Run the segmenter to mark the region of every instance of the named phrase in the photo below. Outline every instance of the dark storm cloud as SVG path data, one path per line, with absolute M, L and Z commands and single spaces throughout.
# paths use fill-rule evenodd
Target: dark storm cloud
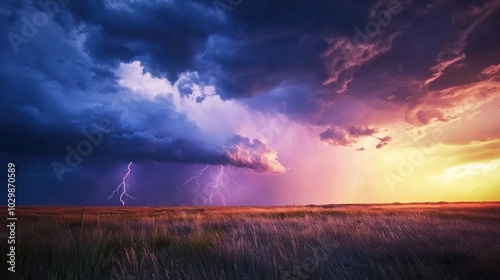
M 217 165 L 225 165 L 229 164 L 241 167 L 251 168 L 258 172 L 283 172 L 283 167 L 272 158 L 267 158 L 266 155 L 273 155 L 272 150 L 263 143 L 236 135 L 234 138 L 222 143 L 218 142 L 209 143 L 201 140 L 204 134 L 181 114 L 177 112 L 165 101 L 159 107 L 158 103 L 142 100 L 125 104 L 104 104 L 88 108 L 82 108 L 71 104 L 77 112 L 63 111 L 61 101 L 53 99 L 51 103 L 35 103 L 31 102 L 3 113 L 11 115 L 10 121 L 0 121 L 0 129 L 9 133 L 9 137 L 2 138 L 0 143 L 2 150 L 21 155 L 45 156 L 67 165 L 68 154 L 80 154 L 75 157 L 85 157 L 87 152 L 80 152 L 79 145 L 83 142 L 92 142 L 91 150 L 99 151 L 91 154 L 93 158 L 114 158 L 118 160 L 151 161 L 182 163 L 199 163 Z M 45 92 L 48 97 L 47 90 L 34 87 L 36 93 Z M 100 124 L 103 120 L 108 123 L 104 128 Z M 91 139 L 98 139 L 99 144 L 94 144 Z M 43 105 L 49 105 L 46 109 Z M 110 127 L 110 131 L 105 131 Z
M 352 94 L 366 94 L 367 89 L 397 96 L 398 101 L 402 98 L 385 90 L 386 84 L 364 87 L 363 78 L 370 77 L 371 84 L 381 79 L 372 79 L 373 75 L 383 75 L 383 78 L 399 76 L 429 82 L 435 77 L 444 77 L 449 64 L 461 56 L 460 51 L 464 48 L 468 35 L 495 10 L 494 0 L 476 6 L 446 1 L 362 1 L 355 4 L 349 1 L 324 1 L 309 3 L 298 1 L 251 1 L 243 3 L 220 18 L 211 1 L 70 1 L 54 19 L 67 30 L 77 26 L 80 33 L 85 34 L 85 48 L 98 63 L 115 65 L 120 62 L 141 61 L 146 70 L 156 75 L 166 75 L 172 81 L 185 71 L 198 71 L 201 79 L 212 82 L 224 98 L 249 97 L 270 91 L 290 82 L 308 83 L 308 87 L 314 91 L 327 94 L 334 99 L 337 91 L 348 91 Z M 375 36 L 359 35 L 358 29 L 365 33 L 373 23 L 378 25 L 380 30 Z M 384 27 L 379 22 L 380 12 L 395 10 Z M 402 9 L 390 9 L 392 2 L 401 4 Z M 75 22 L 67 20 L 68 14 Z
M 339 88 L 354 96 L 377 96 L 384 100 L 404 104 L 417 101 L 426 94 L 424 82 L 433 87 L 452 82 L 450 78 L 464 75 L 448 75 L 452 65 L 474 59 L 473 63 L 465 63 L 466 72 L 479 72 L 492 57 L 476 57 L 473 47 L 484 48 L 468 38 L 479 32 L 485 36 L 495 27 L 494 14 L 496 10 L 495 1 L 484 1 L 478 4 L 444 1 L 400 1 L 403 8 L 392 15 L 386 26 L 379 26 L 381 31 L 365 44 L 357 29 L 366 32 L 367 27 L 377 22 L 381 12 L 388 10 L 393 1 L 362 1 L 355 4 L 350 1 L 325 1 L 309 3 L 301 1 L 246 1 L 231 11 L 224 12 L 222 20 L 211 1 L 73 1 L 58 7 L 58 11 L 48 25 L 40 29 L 39 34 L 27 44 L 19 45 L 21 52 L 15 59 L 31 69 L 35 66 L 50 80 L 55 80 L 63 86 L 72 85 L 84 90 L 89 82 L 100 81 L 108 85 L 98 85 L 106 92 L 117 90 L 112 86 L 115 79 L 112 69 L 122 62 L 140 61 L 148 72 L 174 80 L 185 71 L 196 71 L 198 83 L 214 84 L 223 98 L 250 97 L 265 93 L 280 91 L 283 87 L 302 85 L 302 90 L 313 97 L 318 94 L 336 100 Z M 2 28 L 5 35 L 8 31 L 21 32 L 22 18 L 44 9 L 35 1 L 12 1 L 3 4 L 4 23 Z M 312 103 L 306 106 L 296 106 L 297 95 L 292 91 L 278 100 L 275 96 L 263 97 L 261 102 L 253 103 L 258 109 L 266 103 L 287 102 L 294 107 L 294 113 L 304 113 L 313 108 Z M 69 43 L 78 44 L 67 39 L 80 35 L 82 53 L 75 52 L 73 48 L 61 48 Z M 190 94 L 190 87 L 181 88 L 181 93 Z M 329 113 L 327 122 L 336 122 Z M 4 50 L 9 53 L 11 48 L 6 43 Z M 54 30 L 63 29 L 63 34 Z M 491 43 L 499 43 L 493 38 Z
M 337 89 L 341 88 L 344 93 L 342 97 L 329 91 L 320 95 L 326 104 L 311 120 L 320 125 L 336 125 L 344 128 L 353 123 L 360 125 L 379 126 L 399 122 L 406 122 L 411 125 L 422 126 L 437 122 L 447 122 L 458 117 L 455 108 L 472 103 L 471 100 L 488 100 L 499 93 L 498 83 L 493 76 L 498 74 L 483 74 L 500 63 L 498 51 L 500 41 L 498 36 L 491 36 L 500 26 L 497 19 L 500 14 L 498 1 L 463 2 L 451 1 L 412 1 L 401 13 L 393 17 L 389 24 L 384 28 L 366 44 L 357 44 L 354 31 L 350 36 L 332 36 L 325 56 L 331 80 Z M 395 34 L 391 42 L 386 39 Z M 362 112 L 363 117 L 352 112 Z M 365 24 L 373 20 L 367 17 Z M 362 29 L 367 25 L 357 25 Z M 380 4 L 382 10 L 385 4 Z
M 172 6 L 158 2 L 151 7 L 134 2 L 135 16 L 127 14 L 128 10 L 105 8 L 101 2 L 72 2 L 65 6 L 59 5 L 53 20 L 38 28 L 36 34 L 26 43 L 19 44 L 19 54 L 2 58 L 0 70 L 0 80 L 4 86 L 0 100 L 2 104 L 0 127 L 2 134 L 11 135 L 0 140 L 1 151 L 22 155 L 45 156 L 62 163 L 70 150 L 77 150 L 78 144 L 88 139 L 83 131 L 99 131 L 98 123 L 103 120 L 109 120 L 114 128 L 111 132 L 105 133 L 103 143 L 93 148 L 100 151 L 91 156 L 98 158 L 111 157 L 135 161 L 148 160 L 182 163 L 231 164 L 241 167 L 252 168 L 259 172 L 282 172 L 283 168 L 272 155 L 272 150 L 263 143 L 236 135 L 232 139 L 213 141 L 183 114 L 175 111 L 169 98 L 142 99 L 118 85 L 118 78 L 115 74 L 117 62 L 162 54 L 179 59 L 177 63 L 170 63 L 174 74 L 188 66 L 195 53 L 190 41 L 206 33 L 200 22 L 187 18 L 188 14 L 199 20 L 214 17 L 204 12 L 200 5 L 179 3 Z M 13 24 L 1 26 L 2 34 L 15 33 L 22 35 L 24 21 L 20 18 L 30 18 L 42 8 L 35 3 L 25 4 L 8 3 L 2 11 L 18 17 L 9 21 Z M 133 45 L 144 46 L 131 56 L 119 52 L 105 53 L 115 42 L 120 46 Z M 202 78 L 196 73 L 185 75 L 186 84 L 178 84 L 182 96 L 194 83 L 203 84 Z M 10 40 L 2 40 L 0 47 L 3 53 L 13 53 Z M 171 39 L 160 36 L 165 29 L 163 25 L 180 27 L 170 32 Z M 163 44 L 168 47 L 155 54 L 149 47 L 162 48 Z M 61 26 L 62 22 L 75 28 L 67 30 Z M 75 22 L 68 21 L 68 7 Z M 104 48 L 95 48 L 92 44 L 98 41 Z M 184 43 L 175 40 L 182 35 L 186 37 Z M 172 15 L 167 19 L 163 18 L 162 11 Z M 155 23 L 160 24 L 155 32 Z M 186 52 L 178 58 L 179 52 Z M 85 26 L 77 26 L 85 21 Z M 105 39 L 98 37 L 107 34 Z M 188 27 L 182 24 L 189 22 Z
M 193 94 L 193 85 L 212 85 L 223 100 L 238 99 L 254 111 L 282 113 L 306 126 L 317 125 L 326 130 L 319 137 L 331 145 L 353 145 L 363 137 L 375 137 L 376 128 L 392 122 L 405 122 L 417 126 L 454 119 L 446 110 L 457 107 L 472 96 L 479 100 L 498 95 L 498 75 L 500 37 L 495 36 L 499 27 L 499 1 L 401 1 L 404 7 L 383 27 L 377 18 L 395 0 L 359 1 L 244 1 L 231 11 L 226 11 L 221 18 L 211 1 L 65 1 L 44 1 L 51 4 L 45 24 L 34 24 L 34 15 L 46 12 L 47 6 L 34 1 L 12 1 L 0 3 L 0 51 L 2 55 L 0 69 L 0 131 L 4 136 L 0 141 L 0 150 L 11 155 L 39 157 L 41 162 L 63 161 L 67 153 L 66 146 L 74 147 L 85 138 L 81 128 L 96 129 L 99 121 L 109 119 L 116 128 L 107 134 L 91 158 L 103 160 L 112 157 L 121 162 L 133 160 L 185 163 L 224 164 L 251 168 L 259 172 L 284 172 L 273 150 L 261 141 L 231 132 L 229 138 L 217 141 L 208 136 L 183 112 L 177 111 L 168 97 L 144 99 L 121 86 L 117 71 L 122 64 L 138 61 L 147 72 L 176 83 L 182 98 Z M 363 43 L 359 32 L 377 23 L 381 29 Z M 381 137 L 377 148 L 387 145 L 393 139 Z M 207 97 L 201 94 L 196 101 L 203 103 Z
M 209 36 L 224 28 L 211 4 L 193 1 L 108 1 L 74 1 L 68 4 L 68 9 L 76 22 L 85 26 L 84 31 L 87 35 L 86 47 L 93 57 L 101 61 L 114 64 L 120 62 L 130 62 L 134 60 L 139 60 L 154 74 L 166 73 L 170 79 L 175 79 L 180 73 L 194 68 L 195 57 L 204 46 L 205 42 Z
M 236 27 L 231 29 L 231 33 L 223 33 L 220 37 L 231 43 L 224 44 L 224 40 L 205 51 L 201 61 L 205 64 L 219 66 L 217 73 L 217 84 L 221 90 L 221 94 L 226 98 L 235 97 L 249 97 L 267 92 L 283 84 L 292 81 L 300 83 L 306 81 L 318 88 L 326 77 L 327 73 L 323 67 L 321 52 L 328 46 L 324 38 L 330 34 L 337 34 L 348 33 L 351 26 L 367 12 L 364 7 L 354 5 L 347 1 L 318 1 L 310 2 L 296 1 L 292 2 L 286 1 L 250 1 L 244 3 L 232 13 L 228 13 L 228 21 Z M 230 48 L 232 52 L 220 54 L 219 49 Z
M 361 5 L 354 5 L 348 1 L 316 1 L 312 3 L 281 1 L 251 1 L 243 3 L 230 12 L 225 12 L 222 21 L 211 1 L 173 1 L 169 2 L 157 1 L 152 2 L 132 1 L 113 5 L 98 1 L 76 1 L 68 4 L 68 8 L 76 22 L 85 26 L 83 30 L 87 35 L 86 47 L 95 58 L 108 63 L 115 63 L 122 61 L 140 60 L 150 72 L 156 75 L 166 74 L 169 79 L 175 79 L 180 73 L 190 70 L 201 72 L 204 78 L 213 80 L 223 98 L 250 97 L 274 89 L 284 82 L 296 80 L 325 79 L 327 72 L 323 69 L 321 53 L 327 45 L 325 36 L 336 34 L 349 34 L 352 27 L 366 15 L 367 9 Z
M 200 84 L 215 84 L 223 98 L 250 96 L 273 90 L 287 81 L 307 83 L 312 79 L 317 80 L 322 71 L 317 53 L 324 45 L 322 31 L 315 28 L 325 24 L 331 29 L 337 19 L 326 12 L 321 16 L 307 19 L 307 24 L 295 21 L 306 7 L 312 11 L 308 5 L 290 6 L 288 2 L 265 4 L 267 13 L 263 14 L 260 21 L 255 21 L 254 15 L 261 12 L 263 3 L 250 3 L 247 8 L 228 13 L 226 19 L 221 21 L 210 3 L 178 1 L 172 2 L 134 2 L 71 1 L 64 5 L 48 6 L 52 14 L 47 24 L 37 27 L 34 37 L 15 45 L 17 56 L 4 58 L 1 70 L 5 90 L 2 96 L 4 121 L 9 116 L 12 121 L 0 123 L 3 130 L 15 132 L 12 137 L 2 140 L 2 150 L 17 153 L 62 157 L 69 151 L 65 147 L 78 144 L 82 138 L 82 127 L 88 128 L 103 119 L 110 119 L 117 129 L 106 135 L 98 156 L 137 160 L 151 159 L 170 162 L 224 164 L 253 168 L 260 172 L 283 172 L 284 168 L 276 161 L 272 150 L 260 141 L 237 136 L 223 143 L 198 140 L 204 138 L 199 130 L 181 114 L 163 104 L 161 109 L 153 102 L 143 102 L 128 110 L 129 118 L 123 116 L 123 108 L 131 105 L 130 99 L 117 107 L 113 100 L 122 100 L 128 93 L 117 85 L 118 79 L 114 74 L 119 63 L 140 60 L 145 70 L 174 80 L 187 71 L 199 71 L 187 80 Z M 2 24 L 2 32 L 24 35 L 27 20 L 33 25 L 34 14 L 45 13 L 47 6 L 25 0 L 20 4 L 8 2 L 2 11 L 8 15 L 8 24 Z M 1 44 L 4 54 L 13 51 L 12 39 Z M 182 95 L 190 94 L 191 84 L 178 84 Z M 327 7 L 340 16 L 344 8 L 329 3 Z M 301 102 L 290 102 L 289 106 L 300 113 Z M 170 125 L 168 129 L 162 129 L 158 119 Z M 348 10 L 360 12 L 359 8 L 349 5 Z M 286 94 L 277 101 L 287 100 Z

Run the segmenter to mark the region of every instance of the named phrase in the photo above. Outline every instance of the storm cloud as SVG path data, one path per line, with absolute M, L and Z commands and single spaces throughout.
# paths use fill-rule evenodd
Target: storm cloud
M 277 116 L 313 135 L 314 139 L 329 144 L 331 149 L 340 149 L 373 140 L 373 152 L 382 153 L 397 143 L 395 126 L 416 130 L 457 120 L 500 95 L 500 37 L 491 35 L 499 30 L 499 1 L 491 0 L 468 3 L 462 1 L 370 0 L 356 1 L 244 1 L 229 11 L 218 10 L 211 1 L 75 1 L 8 1 L 0 3 L 0 50 L 2 54 L 0 69 L 0 130 L 3 136 L 0 140 L 0 153 L 25 159 L 32 167 L 44 162 L 41 174 L 52 174 L 51 162 L 67 163 L 68 147 L 75 152 L 90 132 L 102 133 L 102 141 L 92 145 L 93 153 L 87 158 L 98 166 L 134 161 L 145 163 L 227 165 L 249 169 L 257 173 L 286 173 L 289 167 L 281 161 L 280 147 L 275 143 L 282 133 L 274 133 L 271 140 L 260 136 L 272 130 L 271 120 Z M 489 137 L 471 136 L 467 141 L 490 139 L 497 132 L 488 132 Z M 99 124 L 104 120 L 114 129 L 105 132 Z

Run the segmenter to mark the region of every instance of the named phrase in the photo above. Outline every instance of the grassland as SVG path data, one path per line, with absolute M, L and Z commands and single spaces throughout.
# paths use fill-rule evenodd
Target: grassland
M 440 203 L 436 204 L 344 205 L 290 207 L 129 207 L 21 207 L 17 209 L 18 225 L 17 263 L 15 277 L 5 269 L 7 247 L 5 231 L 2 231 L 1 249 L 2 279 L 229 279 L 233 280 L 246 279 L 500 279 L 500 203 Z M 85 215 L 84 226 L 80 225 L 80 212 L 83 208 Z

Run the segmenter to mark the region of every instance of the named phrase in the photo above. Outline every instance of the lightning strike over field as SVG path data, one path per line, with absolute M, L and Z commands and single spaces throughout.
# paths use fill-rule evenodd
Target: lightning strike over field
M 210 187 L 210 191 L 209 195 L 207 199 L 205 199 L 204 204 L 207 204 L 208 201 L 210 206 L 215 193 L 216 194 L 221 198 L 224 205 L 225 205 L 225 197 L 221 192 L 222 189 L 226 189 L 226 185 L 223 180 L 224 178 L 224 166 L 221 166 L 220 172 L 218 174 L 215 179 L 214 186 Z
M 206 165 L 204 168 L 197 171 L 195 173 L 191 178 L 186 181 L 183 185 L 184 186 L 190 182 L 190 181 L 195 180 L 197 187 L 200 188 L 199 181 L 198 181 L 201 176 L 203 175 L 204 171 L 206 171 L 209 167 L 209 165 Z
M 231 183 L 238 187 L 238 195 L 240 194 L 241 188 L 244 188 L 244 186 L 237 182 L 230 170 L 224 166 L 221 165 L 219 170 L 214 177 L 213 182 L 208 184 L 203 188 L 203 192 L 206 196 L 203 205 L 212 205 L 214 197 L 219 197 L 222 201 L 224 206 L 226 204 L 226 198 L 223 193 Z M 194 180 L 196 184 L 198 189 L 201 189 L 199 182 L 199 180 L 204 173 L 210 166 L 208 165 L 203 168 L 195 172 L 194 175 L 183 184 L 185 186 L 190 182 Z
M 229 178 L 238 188 L 238 195 L 240 195 L 240 192 L 242 188 L 246 188 L 235 180 L 233 175 L 230 169 L 227 173 Z
M 137 197 L 133 197 L 127 193 L 127 189 L 129 186 L 126 181 L 128 178 L 131 172 L 131 166 L 133 166 L 133 162 L 130 162 L 127 166 L 127 172 L 123 178 L 122 177 L 122 181 L 108 198 L 109 201 L 114 195 L 119 193 L 121 189 L 121 192 L 119 198 L 119 199 L 123 206 L 128 199 L 134 199 Z

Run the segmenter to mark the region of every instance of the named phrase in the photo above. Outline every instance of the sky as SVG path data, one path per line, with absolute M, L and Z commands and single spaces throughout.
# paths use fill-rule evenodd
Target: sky
M 0 58 L 0 157 L 5 170 L 9 161 L 16 165 L 16 201 L 18 205 L 259 205 L 462 201 L 500 201 L 500 2 L 495 0 L 475 1 L 438 0 L 302 1 L 223 0 L 93 1 L 59 0 L 23 1 L 6 0 L 0 4 Z

